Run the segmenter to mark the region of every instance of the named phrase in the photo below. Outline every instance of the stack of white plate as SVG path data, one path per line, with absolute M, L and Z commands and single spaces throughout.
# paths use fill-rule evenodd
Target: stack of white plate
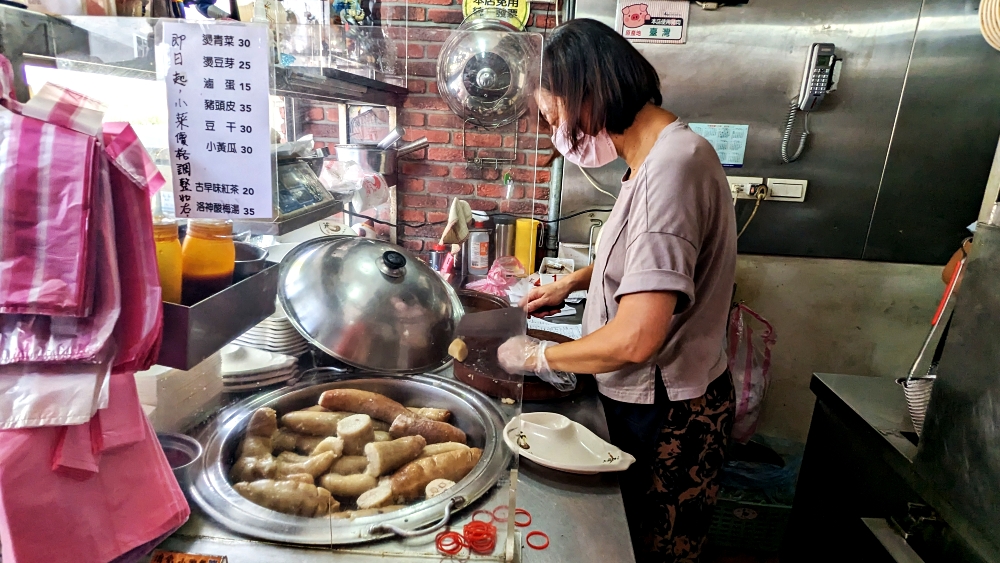
M 224 347 L 221 354 L 222 358 L 222 367 L 221 372 L 224 391 L 245 391 L 285 383 L 298 375 L 297 359 L 294 357 L 231 344 Z
M 149 370 L 135 373 L 137 389 L 142 406 L 157 432 L 179 432 L 201 421 L 210 413 L 215 412 L 218 408 L 223 387 L 221 375 L 221 353 L 216 353 L 187 371 L 180 370 L 158 365 L 152 366 Z
M 243 346 L 274 353 L 290 356 L 298 356 L 308 350 L 308 344 L 298 331 L 292 326 L 280 304 L 276 302 L 276 309 L 275 313 L 237 338 L 234 343 Z

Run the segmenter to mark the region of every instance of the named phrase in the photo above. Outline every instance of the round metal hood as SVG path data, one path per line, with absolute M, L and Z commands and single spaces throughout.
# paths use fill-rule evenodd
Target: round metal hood
M 278 288 L 279 299 L 290 321 L 307 340 L 322 351 L 350 365 L 367 370 L 396 373 L 416 373 L 431 370 L 444 362 L 464 310 L 455 291 L 434 271 L 401 247 L 375 240 L 356 237 L 323 237 L 299 245 L 286 255 L 280 266 Z
M 510 123 L 522 115 L 528 108 L 531 85 L 538 83 L 535 69 L 540 53 L 528 36 L 506 21 L 481 17 L 474 14 L 448 39 L 441 51 L 438 68 L 438 88 L 443 98 L 457 115 L 480 127 L 496 127 Z

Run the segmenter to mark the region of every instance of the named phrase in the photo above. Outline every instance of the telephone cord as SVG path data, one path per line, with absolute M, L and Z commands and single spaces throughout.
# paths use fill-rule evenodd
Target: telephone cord
M 808 127 L 809 113 L 805 112 L 804 124 L 803 129 L 796 152 L 789 157 L 788 152 L 788 148 L 791 138 L 799 110 L 797 98 L 790 103 L 790 107 L 785 129 L 782 137 L 781 152 L 781 158 L 782 162 L 787 164 L 796 160 L 800 157 L 804 150 L 807 138 L 811 134 Z

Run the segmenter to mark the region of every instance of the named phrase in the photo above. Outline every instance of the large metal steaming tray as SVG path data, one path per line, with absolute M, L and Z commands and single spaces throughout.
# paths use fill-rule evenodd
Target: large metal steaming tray
M 470 504 L 494 487 L 508 468 L 511 454 L 500 439 L 505 419 L 492 399 L 453 380 L 434 375 L 394 376 L 354 375 L 333 382 L 316 385 L 307 383 L 254 396 L 225 409 L 196 436 L 204 448 L 204 454 L 193 469 L 188 494 L 207 516 L 236 533 L 271 541 L 308 545 L 332 545 L 358 543 L 394 536 L 390 527 L 405 530 L 432 528 L 443 521 L 452 508 L 459 509 Z M 452 422 L 467 434 L 469 445 L 484 449 L 482 458 L 470 474 L 445 494 L 391 513 L 351 520 L 301 517 L 282 514 L 257 505 L 239 495 L 231 486 L 228 475 L 251 415 L 257 408 L 268 407 L 275 409 L 279 415 L 317 404 L 321 392 L 338 388 L 355 388 L 383 394 L 407 406 L 429 406 L 449 409 L 453 416 Z

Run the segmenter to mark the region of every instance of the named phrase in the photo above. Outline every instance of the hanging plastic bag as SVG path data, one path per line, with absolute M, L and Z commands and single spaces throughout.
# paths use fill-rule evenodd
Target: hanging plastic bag
M 505 298 L 512 284 L 512 278 L 508 279 L 505 263 L 502 259 L 498 259 L 492 265 L 485 279 L 476 281 L 466 284 L 466 288 Z M 516 257 L 513 261 L 517 262 Z
M 736 407 L 732 438 L 744 444 L 754 435 L 765 395 L 770 381 L 771 349 L 776 341 L 776 335 L 772 325 L 758 314 L 742 303 L 731 309 L 727 338 L 728 364 L 732 375 L 736 399 Z

